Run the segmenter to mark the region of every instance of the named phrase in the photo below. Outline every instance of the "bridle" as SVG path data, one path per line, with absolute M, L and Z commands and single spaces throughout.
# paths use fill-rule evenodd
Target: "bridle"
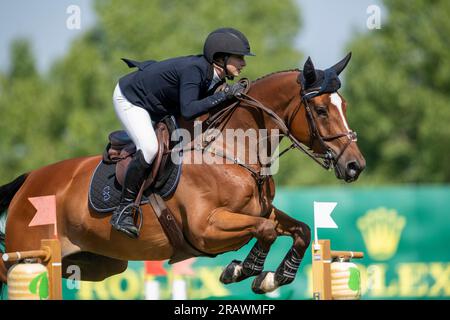
M 274 159 L 264 166 L 261 163 L 259 171 L 242 161 L 237 157 L 215 149 L 213 151 L 209 148 L 218 135 L 214 136 L 207 138 L 203 138 L 201 146 L 195 147 L 191 146 L 190 150 L 198 150 L 207 151 L 228 159 L 247 170 L 253 177 L 257 183 L 258 191 L 260 195 L 259 200 L 262 207 L 268 209 L 263 202 L 262 192 L 264 183 L 271 175 L 265 174 L 261 174 L 263 168 L 270 168 L 275 160 L 294 148 L 299 149 L 320 165 L 327 170 L 336 165 L 341 156 L 352 142 L 356 140 L 356 132 L 351 131 L 330 136 L 322 136 L 317 126 L 312 112 L 308 102 L 318 92 L 312 91 L 303 93 L 300 89 L 301 100 L 289 118 L 286 125 L 280 116 L 256 99 L 247 94 L 250 87 L 250 81 L 244 78 L 240 80 L 246 88 L 242 94 L 237 97 L 237 101 L 213 114 L 205 121 L 207 127 L 204 132 L 206 132 L 211 129 L 219 129 L 218 134 L 222 132 L 227 122 L 232 116 L 235 110 L 243 103 L 256 108 L 270 116 L 284 136 L 288 137 L 291 141 L 291 145 L 285 149 Z M 310 134 L 310 149 L 299 142 L 291 132 L 291 126 L 303 103 L 305 107 Z M 332 149 L 325 143 L 342 137 L 347 137 L 348 141 L 336 156 Z M 316 138 L 325 150 L 325 153 L 314 153 L 311 149 Z M 263 212 L 270 212 L 270 210 L 263 210 Z
M 272 110 L 268 108 L 258 100 L 248 95 L 250 84 L 248 79 L 239 80 L 245 85 L 246 89 L 238 98 L 237 96 L 238 101 L 224 108 L 215 114 L 206 119 L 207 129 L 214 128 L 223 123 L 225 119 L 230 117 L 235 109 L 243 102 L 248 105 L 252 106 L 264 112 L 269 115 L 283 134 L 291 140 L 291 145 L 282 151 L 277 158 L 279 158 L 288 151 L 295 148 L 303 152 L 324 168 L 328 170 L 336 165 L 340 158 L 351 143 L 357 141 L 357 134 L 353 130 L 329 136 L 322 136 L 319 129 L 316 124 L 314 116 L 308 101 L 319 93 L 318 87 L 307 91 L 300 90 L 301 102 L 297 105 L 286 123 Z M 310 133 L 310 139 L 309 144 L 311 147 L 307 147 L 297 140 L 291 132 L 291 126 L 300 109 L 304 104 Z M 343 148 L 336 154 L 333 149 L 326 143 L 343 137 L 347 137 L 347 141 Z M 312 151 L 312 147 L 315 140 L 318 140 L 322 150 L 326 150 L 322 153 L 316 153 Z M 206 141 L 205 147 L 213 141 Z M 271 165 L 275 159 L 268 164 Z
M 301 103 L 297 105 L 291 116 L 289 118 L 287 122 L 287 129 L 290 130 L 292 122 L 294 121 L 295 117 L 303 104 L 305 108 L 310 135 L 309 145 L 312 147 L 315 140 L 318 140 L 322 150 L 326 150 L 322 153 L 313 153 L 310 147 L 307 151 L 303 148 L 299 148 L 297 139 L 295 139 L 289 131 L 288 133 L 288 137 L 298 149 L 300 149 L 313 159 L 320 165 L 327 170 L 333 167 L 335 167 L 340 158 L 351 143 L 357 141 L 357 133 L 351 130 L 346 132 L 338 133 L 333 135 L 325 136 L 321 135 L 319 128 L 317 126 L 316 121 L 308 101 L 319 94 L 319 88 L 315 88 L 306 91 L 302 90 L 300 91 Z M 348 139 L 346 143 L 339 152 L 336 154 L 330 146 L 326 143 L 344 137 Z

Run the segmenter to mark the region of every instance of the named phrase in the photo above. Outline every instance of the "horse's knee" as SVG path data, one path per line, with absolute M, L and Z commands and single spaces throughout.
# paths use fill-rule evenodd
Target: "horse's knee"
M 261 221 L 261 223 L 257 226 L 256 231 L 256 238 L 263 241 L 267 244 L 271 244 L 274 242 L 277 237 L 276 229 L 275 228 L 275 223 L 271 220 L 265 219 Z
M 295 234 L 294 239 L 294 247 L 298 248 L 299 249 L 305 250 L 309 247 L 311 240 L 311 231 L 310 227 L 306 224 L 302 222 L 299 222 L 299 224 L 297 228 L 296 227 L 297 231 Z
M 311 239 L 311 230 L 309 226 L 307 224 L 303 223 L 302 222 L 303 235 L 302 237 L 306 247 L 308 247 L 310 243 Z

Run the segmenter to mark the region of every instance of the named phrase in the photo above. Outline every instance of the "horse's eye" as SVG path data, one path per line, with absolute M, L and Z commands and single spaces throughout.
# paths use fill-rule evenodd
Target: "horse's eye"
M 322 117 L 326 117 L 328 115 L 328 111 L 326 107 L 320 106 L 322 107 L 317 107 L 315 108 L 316 112 L 318 115 L 318 116 Z

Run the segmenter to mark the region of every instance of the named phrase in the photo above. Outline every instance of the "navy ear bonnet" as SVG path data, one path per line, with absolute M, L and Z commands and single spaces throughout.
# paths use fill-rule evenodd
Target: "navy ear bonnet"
M 341 86 L 341 82 L 338 76 L 341 73 L 348 63 L 351 57 L 351 52 L 346 57 L 339 62 L 333 66 L 325 70 L 316 70 L 314 66 L 310 57 L 306 60 L 303 70 L 299 76 L 299 80 L 302 86 L 302 97 L 309 99 L 316 96 L 326 93 L 333 93 L 337 91 Z

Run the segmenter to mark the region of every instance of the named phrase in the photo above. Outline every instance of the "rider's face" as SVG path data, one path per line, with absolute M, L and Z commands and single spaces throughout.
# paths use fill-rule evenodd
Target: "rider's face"
M 230 75 L 237 76 L 241 73 L 241 71 L 246 65 L 246 63 L 243 55 L 230 55 L 227 62 L 227 69 Z

